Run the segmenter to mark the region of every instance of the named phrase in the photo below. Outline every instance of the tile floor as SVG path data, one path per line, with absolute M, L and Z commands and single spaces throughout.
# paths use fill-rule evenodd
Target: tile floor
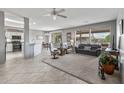
M 6 55 L 6 60 L 11 60 L 11 59 L 23 57 L 23 52 L 7 52 Z
M 43 54 L 45 55 L 42 55 L 42 54 L 31 59 L 23 59 L 23 58 L 21 55 L 19 58 L 19 54 L 20 55 L 22 54 L 16 53 L 16 56 L 18 56 L 18 57 L 12 57 L 12 55 L 15 55 L 15 54 L 11 54 L 11 58 L 9 55 L 10 58 L 7 59 L 6 64 L 0 64 L 0 83 L 3 84 L 87 84 L 87 83 L 66 73 L 52 67 L 42 62 L 41 61 L 44 56 L 46 56 L 44 52 Z
M 40 55 L 30 59 L 24 59 L 22 53 L 10 53 L 6 56 L 8 57 L 6 63 L 7 64 L 0 64 L 0 83 L 5 84 L 81 84 L 96 83 L 94 84 L 101 83 L 120 83 L 119 81 L 118 72 L 116 73 L 112 76 L 107 76 L 107 80 L 105 81 L 101 80 L 98 76 L 97 71 L 97 58 L 92 56 L 83 55 L 69 54 L 62 56 L 58 57 L 60 58 L 56 60 L 51 59 L 51 56 L 49 52 L 50 51 L 44 50 Z

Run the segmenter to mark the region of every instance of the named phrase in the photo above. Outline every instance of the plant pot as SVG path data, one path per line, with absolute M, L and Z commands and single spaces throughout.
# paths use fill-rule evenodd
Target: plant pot
M 104 64 L 103 67 L 105 73 L 111 75 L 114 73 L 115 65 L 111 64 Z

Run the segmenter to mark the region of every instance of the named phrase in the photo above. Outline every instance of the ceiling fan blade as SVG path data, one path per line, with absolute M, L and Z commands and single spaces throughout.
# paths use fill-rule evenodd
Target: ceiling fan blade
M 57 13 L 61 13 L 65 11 L 65 9 L 60 9 L 62 10 L 58 10 Z
M 58 14 L 57 16 L 65 18 L 67 18 L 67 16 L 61 15 Z

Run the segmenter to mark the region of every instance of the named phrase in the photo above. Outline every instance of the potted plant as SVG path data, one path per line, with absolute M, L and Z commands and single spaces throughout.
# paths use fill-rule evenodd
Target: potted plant
M 100 56 L 99 61 L 101 64 L 103 68 L 103 71 L 108 74 L 111 75 L 114 73 L 115 66 L 117 63 L 117 59 L 115 57 L 108 53 L 103 52 Z

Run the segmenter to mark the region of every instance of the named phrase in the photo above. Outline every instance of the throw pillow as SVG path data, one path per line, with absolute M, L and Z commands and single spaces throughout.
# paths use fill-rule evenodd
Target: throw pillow
M 84 50 L 91 50 L 91 46 L 86 46 L 85 45 Z

